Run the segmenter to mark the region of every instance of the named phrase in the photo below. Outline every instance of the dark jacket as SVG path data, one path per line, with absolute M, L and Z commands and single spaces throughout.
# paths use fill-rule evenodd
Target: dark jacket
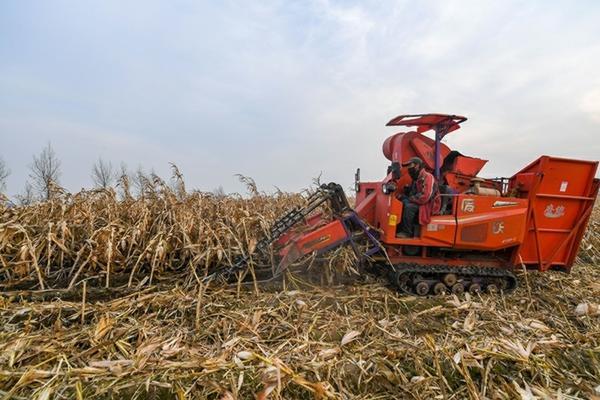
M 409 198 L 409 202 L 419 205 L 419 225 L 427 225 L 431 220 L 431 216 L 439 213 L 441 203 L 441 199 L 436 180 L 433 175 L 422 168 L 417 179 L 413 183 L 413 189 Z

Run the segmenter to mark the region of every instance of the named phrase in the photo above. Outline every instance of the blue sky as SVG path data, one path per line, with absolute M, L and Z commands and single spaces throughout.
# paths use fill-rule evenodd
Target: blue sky
M 482 173 L 488 176 L 509 176 L 541 154 L 600 159 L 600 1 L 418 1 L 219 1 L 24 1 L 0 2 L 0 154 L 12 171 L 7 188 L 12 195 L 23 189 L 32 157 L 50 140 L 62 161 L 62 185 L 72 191 L 91 186 L 90 169 L 99 156 L 117 165 L 123 160 L 132 170 L 140 166 L 169 177 L 169 162 L 175 162 L 185 175 L 188 186 L 210 191 L 221 184 L 227 192 L 242 190 L 234 174 L 251 175 L 262 189 L 298 190 L 309 185 L 317 175 L 350 187 L 355 169 L 360 166 L 365 179 L 378 179 L 384 174 L 387 162 L 380 151 L 383 140 L 396 131 L 383 125 L 391 118 L 402 113 L 444 112 L 469 116 L 462 130 L 447 136 L 447 144 L 463 153 L 491 160 Z

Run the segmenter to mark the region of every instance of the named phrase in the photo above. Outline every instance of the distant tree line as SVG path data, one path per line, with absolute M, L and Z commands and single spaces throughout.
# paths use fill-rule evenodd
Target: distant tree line
M 136 197 L 143 197 L 158 186 L 167 184 L 152 170 L 148 173 L 140 165 L 135 171 L 131 172 L 125 163 L 121 163 L 119 168 L 115 168 L 111 162 L 98 158 L 92 166 L 90 177 L 93 183 L 93 188 L 102 190 L 117 189 L 121 198 Z M 60 184 L 60 178 L 62 174 L 61 162 L 51 144 L 49 142 L 39 154 L 33 156 L 32 162 L 29 166 L 29 177 L 22 192 L 15 196 L 18 205 L 28 205 L 38 201 L 47 201 L 64 192 Z M 178 194 L 185 193 L 185 185 L 182 174 L 175 165 L 171 164 L 173 173 L 170 186 Z M 0 195 L 7 189 L 7 179 L 11 172 L 4 160 L 0 156 Z M 212 192 L 217 196 L 225 196 L 224 189 L 220 186 Z

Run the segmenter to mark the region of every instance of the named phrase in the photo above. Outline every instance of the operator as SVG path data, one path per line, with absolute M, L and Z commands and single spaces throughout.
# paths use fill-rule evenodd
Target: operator
M 399 230 L 396 237 L 414 237 L 417 223 L 422 226 L 428 224 L 431 219 L 431 215 L 439 212 L 441 201 L 438 185 L 434 176 L 425 170 L 422 159 L 414 156 L 401 166 L 407 167 L 412 180 L 410 187 L 405 188 L 405 194 L 400 196 L 403 206 L 402 220 L 398 226 Z

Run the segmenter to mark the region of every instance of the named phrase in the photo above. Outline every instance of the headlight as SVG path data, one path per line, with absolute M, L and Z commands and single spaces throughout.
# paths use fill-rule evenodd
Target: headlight
M 397 187 L 395 183 L 393 182 L 388 182 L 384 184 L 383 183 L 382 189 L 384 194 L 388 195 L 396 191 Z

